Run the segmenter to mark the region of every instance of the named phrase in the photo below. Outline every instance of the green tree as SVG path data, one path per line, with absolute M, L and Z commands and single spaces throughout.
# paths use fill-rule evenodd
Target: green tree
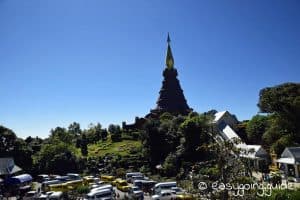
M 196 172 L 193 176 L 196 180 L 196 187 L 199 182 L 205 182 L 209 187 L 205 190 L 199 192 L 206 195 L 209 193 L 210 199 L 219 199 L 223 200 L 232 199 L 229 193 L 237 194 L 237 190 L 233 188 L 232 190 L 223 189 L 219 189 L 220 187 L 214 189 L 210 188 L 213 183 L 218 183 L 218 186 L 222 186 L 242 184 L 248 184 L 252 183 L 251 174 L 248 169 L 247 165 L 240 156 L 241 150 L 235 146 L 240 142 L 238 141 L 225 141 L 219 140 L 210 143 L 207 147 L 208 150 L 211 155 L 210 159 L 206 161 L 200 163 Z M 255 199 L 255 194 L 251 193 L 252 192 L 246 190 L 243 199 Z
M 272 150 L 278 155 L 279 155 L 284 151 L 285 147 L 292 146 L 294 146 L 294 143 L 292 137 L 289 135 L 285 135 L 281 137 L 279 138 L 281 139 L 276 140 L 276 142 L 272 144 L 271 150 Z
M 261 90 L 259 96 L 259 101 L 258 105 L 261 111 L 262 112 L 272 114 L 278 119 L 277 123 L 279 122 L 281 127 L 279 127 L 287 133 L 291 134 L 298 143 L 300 142 L 300 123 L 298 123 L 300 119 L 300 83 L 285 83 L 280 85 L 272 87 L 268 87 Z
M 33 156 L 34 160 L 34 164 L 38 172 L 49 173 L 53 173 L 64 174 L 71 171 L 76 171 L 78 168 L 78 161 L 76 157 L 74 152 L 76 151 L 74 147 L 73 146 L 61 141 L 56 141 L 56 143 L 52 143 L 44 144 L 39 152 Z
M 80 124 L 76 122 L 73 122 L 73 123 L 69 125 L 68 130 L 68 132 L 74 135 L 75 136 L 79 136 L 82 132 L 81 127 L 80 129 Z
M 173 153 L 170 153 L 166 158 L 162 166 L 163 167 L 164 175 L 166 176 L 173 177 L 171 176 L 176 176 L 176 175 L 178 171 L 180 166 L 179 167 L 180 162 L 179 164 L 179 159 L 177 155 Z
M 13 157 L 16 164 L 22 167 L 23 170 L 27 171 L 31 171 L 32 167 L 32 161 L 31 157 L 32 153 L 32 149 L 26 143 L 23 139 L 19 138 L 17 138 L 16 134 L 11 130 L 3 126 L 0 126 L 0 156 L 3 157 Z
M 199 149 L 200 151 L 202 145 L 208 143 L 210 140 L 209 130 L 210 130 L 209 122 L 209 118 L 205 115 L 192 115 L 192 117 L 189 117 L 181 124 L 180 129 L 183 135 L 184 139 L 183 143 L 184 151 L 185 158 L 191 161 L 194 161 L 205 158 L 204 154 L 199 156 Z M 204 151 L 201 152 L 204 153 Z
M 102 127 L 100 123 L 98 123 L 94 126 L 95 132 L 95 138 L 97 141 L 102 140 L 103 140 L 102 135 Z
M 3 126 L 0 126 L 0 154 L 4 156 L 8 154 L 11 150 L 13 150 L 15 142 L 17 138 L 15 133 L 11 130 Z
M 268 118 L 267 116 L 259 115 L 255 115 L 247 124 L 246 129 L 247 137 L 249 142 L 253 144 L 261 144 L 263 134 L 264 134 L 268 127 Z
M 102 127 L 100 123 L 98 123 L 95 125 L 91 123 L 92 124 L 90 124 L 88 129 L 83 131 L 84 134 L 86 135 L 87 141 L 88 144 L 95 143 L 102 139 L 102 131 L 101 127 Z
M 51 132 L 50 138 L 49 136 L 50 141 L 62 141 L 69 144 L 72 144 L 74 139 L 75 139 L 75 136 L 64 128 L 60 127 L 56 127 L 55 129 L 51 129 L 50 134 Z
M 101 137 L 103 141 L 107 140 L 107 138 L 108 134 L 107 129 L 102 129 L 101 132 Z
M 143 143 L 143 153 L 145 158 L 148 158 L 150 167 L 153 168 L 163 160 L 165 155 L 162 154 L 164 154 L 161 148 L 165 145 L 164 142 L 164 135 L 159 131 L 160 121 L 158 120 L 152 119 L 148 119 L 145 124 L 144 130 L 145 130 L 142 137 Z
M 14 159 L 16 163 L 17 164 L 22 167 L 23 170 L 29 172 L 32 170 L 32 166 L 33 162 L 32 157 L 31 157 L 33 153 L 32 149 L 26 143 L 23 139 L 19 138 L 17 138 L 14 143 L 14 145 L 13 149 L 10 154 Z
M 87 141 L 85 133 L 84 135 L 83 133 L 80 146 L 81 152 L 83 156 L 87 156 L 88 154 Z
M 261 112 L 268 113 L 270 118 L 269 123 L 269 127 L 263 135 L 263 139 L 265 143 L 271 145 L 271 149 L 275 150 L 276 154 L 281 154 L 283 148 L 292 145 L 298 145 L 300 142 L 300 84 L 298 83 L 285 83 L 280 85 L 272 87 L 268 87 L 261 90 L 259 96 L 259 101 L 258 105 Z M 285 137 L 282 139 L 280 138 Z
M 121 129 L 119 125 L 110 124 L 108 128 L 108 130 L 111 136 L 111 138 L 113 142 L 120 141 L 121 139 Z

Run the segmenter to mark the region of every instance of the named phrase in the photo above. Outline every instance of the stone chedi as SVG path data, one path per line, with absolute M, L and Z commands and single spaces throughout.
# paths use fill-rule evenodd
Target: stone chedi
M 178 74 L 176 68 L 174 66 L 174 60 L 171 49 L 170 44 L 171 41 L 168 33 L 167 44 L 166 67 L 163 72 L 163 74 L 164 80 L 163 80 L 161 89 L 159 93 L 159 97 L 157 101 L 157 105 L 155 109 L 151 110 L 150 116 L 151 115 L 159 115 L 165 112 L 168 112 L 172 114 L 179 115 L 177 114 L 186 115 L 193 110 L 187 105 L 187 102 L 184 96 L 183 91 L 181 88 L 179 80 L 178 81 L 177 76 Z

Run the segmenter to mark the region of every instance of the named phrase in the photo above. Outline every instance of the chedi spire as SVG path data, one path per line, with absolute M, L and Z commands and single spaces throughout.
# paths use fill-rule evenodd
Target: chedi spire
M 174 60 L 171 49 L 170 44 L 170 37 L 168 33 L 167 44 L 166 67 L 163 72 L 164 80 L 163 80 L 161 89 L 159 93 L 159 97 L 157 101 L 157 105 L 155 109 L 151 110 L 151 115 L 155 115 L 165 113 L 163 112 L 168 112 L 172 114 L 178 114 L 187 115 L 192 109 L 188 106 L 182 90 L 178 79 L 177 78 L 177 71 L 175 67 L 174 66 Z

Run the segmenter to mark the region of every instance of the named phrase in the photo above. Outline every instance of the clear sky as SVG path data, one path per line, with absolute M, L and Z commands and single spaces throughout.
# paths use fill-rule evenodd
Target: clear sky
M 204 112 L 211 109 L 228 110 L 237 116 L 239 120 L 249 119 L 258 112 L 257 106 L 259 90 L 265 87 L 287 82 L 300 82 L 300 0 L 213 0 L 176 0 L 109 0 L 105 1 L 97 0 L 0 0 L 0 124 L 12 129 L 19 137 L 33 136 L 48 137 L 50 129 L 60 125 L 66 127 L 74 121 L 79 122 L 82 128 L 87 128 L 88 124 L 100 122 L 104 126 L 113 123 L 121 124 L 122 121 L 133 122 L 136 116 L 144 117 L 155 105 L 161 85 L 165 58 L 167 32 L 170 32 L 172 50 L 181 85 L 189 105 L 197 112 Z

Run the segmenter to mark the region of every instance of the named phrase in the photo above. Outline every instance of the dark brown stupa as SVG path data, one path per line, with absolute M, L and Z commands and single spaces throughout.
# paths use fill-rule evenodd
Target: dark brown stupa
M 157 107 L 151 111 L 150 115 L 159 115 L 165 112 L 168 112 L 172 114 L 179 115 L 177 114 L 186 115 L 193 110 L 187 105 L 187 102 L 185 98 L 178 79 L 177 78 L 177 71 L 175 67 L 174 69 L 174 60 L 171 49 L 170 44 L 170 38 L 168 33 L 167 44 L 166 67 L 163 72 L 164 79 L 162 83 L 162 87 L 159 93 L 159 97 L 157 101 Z

